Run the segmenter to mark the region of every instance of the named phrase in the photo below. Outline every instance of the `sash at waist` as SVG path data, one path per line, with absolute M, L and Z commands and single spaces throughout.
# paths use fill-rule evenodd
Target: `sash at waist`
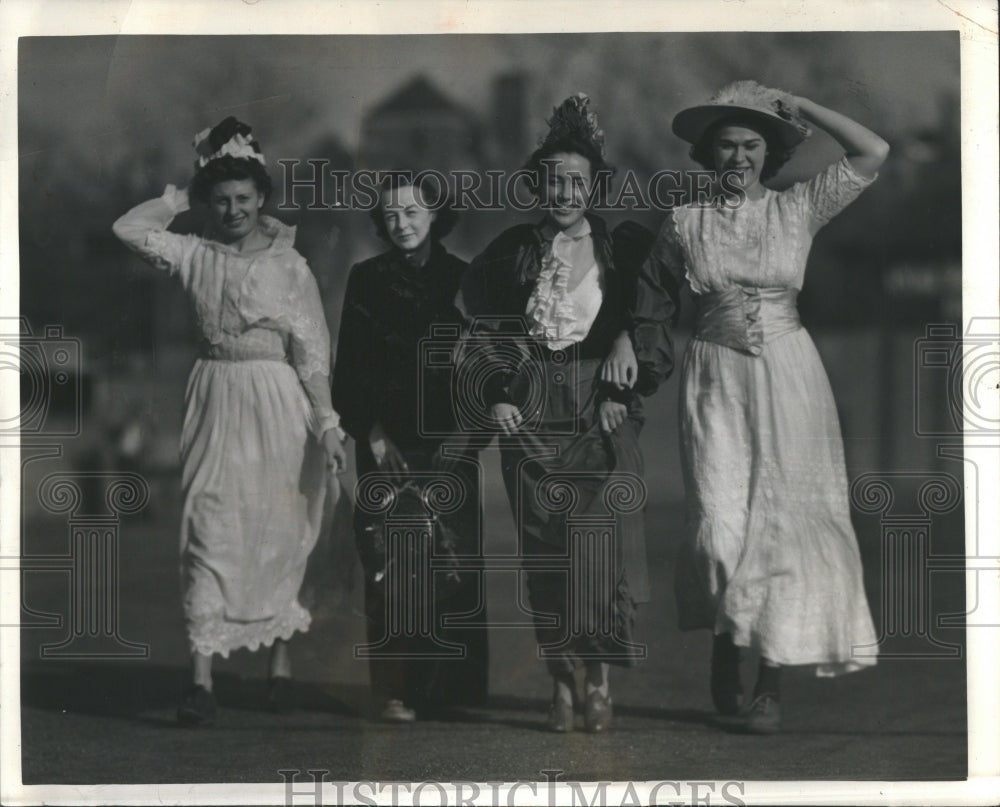
M 282 334 L 276 331 L 258 327 L 249 328 L 238 334 L 224 333 L 219 341 L 213 343 L 203 340 L 200 346 L 200 357 L 206 359 L 235 362 L 246 361 L 271 361 L 286 362 L 286 348 Z
M 284 353 L 268 349 L 264 346 L 259 345 L 221 344 L 209 344 L 203 343 L 199 350 L 199 358 L 207 360 L 233 362 L 256 361 L 268 361 L 288 364 Z
M 801 328 L 796 302 L 799 291 L 793 288 L 763 288 L 736 286 L 725 290 L 697 296 L 698 314 L 694 337 L 755 355 L 762 354 L 764 344 Z

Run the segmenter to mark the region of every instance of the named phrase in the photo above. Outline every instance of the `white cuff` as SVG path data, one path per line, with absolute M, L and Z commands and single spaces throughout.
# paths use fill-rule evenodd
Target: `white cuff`
M 316 434 L 319 439 L 328 429 L 335 429 L 338 437 L 342 443 L 345 440 L 347 435 L 341 427 L 339 415 L 334 410 L 326 410 L 325 412 L 316 412 L 315 419 Z
M 179 189 L 172 184 L 168 184 L 165 189 L 161 198 L 175 216 L 180 213 L 190 209 L 190 203 L 187 188 Z

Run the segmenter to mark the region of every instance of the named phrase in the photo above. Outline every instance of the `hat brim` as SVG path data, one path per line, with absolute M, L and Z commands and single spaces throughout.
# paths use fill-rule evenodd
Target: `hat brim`
M 803 142 L 806 136 L 798 127 L 771 111 L 763 108 L 730 104 L 707 104 L 684 109 L 675 116 L 672 123 L 672 130 L 675 135 L 692 144 L 698 143 L 708 129 L 717 123 L 730 118 L 747 118 L 761 122 L 778 141 L 782 148 L 791 149 Z

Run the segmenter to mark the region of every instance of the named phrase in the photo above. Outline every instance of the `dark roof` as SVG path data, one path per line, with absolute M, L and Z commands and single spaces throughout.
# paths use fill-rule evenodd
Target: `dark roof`
M 415 77 L 385 100 L 371 109 L 367 117 L 375 117 L 385 113 L 405 111 L 453 111 L 461 113 L 461 108 L 446 96 L 428 79 L 421 75 Z

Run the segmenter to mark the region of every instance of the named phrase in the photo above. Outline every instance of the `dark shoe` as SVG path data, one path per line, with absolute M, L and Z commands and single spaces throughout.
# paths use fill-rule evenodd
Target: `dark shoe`
M 764 735 L 777 733 L 780 729 L 781 718 L 779 701 L 770 693 L 763 693 L 754 699 L 745 713 L 745 729 L 748 733 Z
M 294 711 L 296 704 L 295 689 L 291 678 L 283 676 L 269 678 L 267 700 L 268 706 L 273 712 L 285 714 Z
M 575 714 L 578 697 L 575 678 L 571 675 L 557 675 L 552 678 L 553 685 L 552 696 L 547 721 L 548 730 L 558 733 L 565 733 L 573 731 L 575 726 Z
M 552 700 L 548 714 L 547 725 L 549 730 L 558 733 L 566 733 L 574 730 L 575 714 L 572 702 L 567 702 L 562 698 Z
M 587 695 L 584 707 L 585 728 L 587 732 L 596 733 L 603 732 L 610 726 L 613 713 L 610 694 L 605 695 L 601 693 L 600 689 L 592 689 Z
M 416 712 L 404 705 L 403 701 L 396 699 L 388 699 L 379 715 L 379 719 L 384 722 L 397 723 L 409 723 L 415 721 L 416 717 Z
M 185 692 L 177 712 L 177 720 L 181 725 L 190 726 L 209 726 L 214 722 L 216 711 L 216 703 L 213 694 L 201 685 L 195 685 Z
M 737 715 L 742 705 L 744 691 L 740 678 L 740 650 L 733 644 L 731 634 L 726 633 L 714 636 L 711 661 L 710 684 L 712 700 L 717 711 L 723 715 Z

